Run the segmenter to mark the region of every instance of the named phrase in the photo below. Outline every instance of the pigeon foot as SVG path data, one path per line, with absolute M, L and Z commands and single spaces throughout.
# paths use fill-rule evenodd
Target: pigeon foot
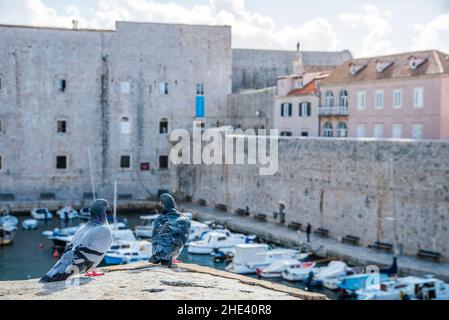
M 95 270 L 91 270 L 93 271 L 90 271 L 86 273 L 85 274 L 86 277 L 93 277 L 104 276 L 105 274 L 106 273 L 99 271 Z
M 184 263 L 182 261 L 175 259 L 173 259 L 173 264 L 175 264 Z

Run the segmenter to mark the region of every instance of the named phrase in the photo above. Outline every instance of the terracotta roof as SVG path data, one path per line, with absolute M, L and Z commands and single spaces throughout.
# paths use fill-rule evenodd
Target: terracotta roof
M 304 95 L 315 93 L 316 89 L 316 80 L 312 81 L 304 87 L 302 88 L 295 89 L 290 92 L 289 92 L 287 96 L 291 96 Z
M 447 54 L 434 50 L 428 50 L 430 51 L 412 52 L 392 55 L 350 60 L 346 62 L 333 71 L 330 76 L 322 81 L 322 85 L 345 82 L 369 81 L 376 80 L 389 79 L 438 74 L 449 73 L 449 59 Z M 415 69 L 410 69 L 409 59 L 412 57 L 419 59 L 424 59 L 424 62 Z M 393 63 L 380 73 L 376 70 L 378 62 L 387 63 Z M 361 67 L 356 74 L 351 74 L 350 70 L 351 66 Z

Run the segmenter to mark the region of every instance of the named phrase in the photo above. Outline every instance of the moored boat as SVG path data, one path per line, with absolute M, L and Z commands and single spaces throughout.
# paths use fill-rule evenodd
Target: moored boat
M 0 226 L 5 228 L 9 230 L 13 230 L 17 229 L 18 222 L 19 222 L 17 218 L 16 217 L 11 215 L 7 212 L 5 211 L 0 217 Z
M 105 264 L 110 265 L 115 265 L 124 264 L 142 261 L 147 261 L 151 256 L 152 250 L 152 246 L 150 242 L 146 241 L 122 241 L 119 243 L 113 244 L 106 254 L 104 258 Z
M 73 219 L 78 218 L 78 212 L 74 209 L 71 207 L 65 207 L 59 210 L 58 210 L 56 214 L 58 215 L 61 220 L 69 220 Z
M 31 215 L 34 219 L 39 220 L 51 220 L 53 217 L 52 213 L 46 208 L 35 208 L 31 210 Z
M 297 266 L 293 266 L 288 268 L 282 272 L 282 278 L 288 281 L 295 282 L 300 282 L 304 281 L 308 278 L 319 272 L 319 271 L 323 269 L 322 267 L 318 267 L 313 264 L 303 264 L 305 265 Z
M 215 249 L 219 249 L 232 248 L 239 244 L 243 244 L 253 242 L 255 237 L 253 236 L 246 236 L 242 234 L 232 234 L 229 230 L 225 230 L 219 231 L 215 230 L 206 234 L 203 240 L 193 241 L 188 244 L 188 253 L 197 254 L 209 254 L 213 253 Z
M 25 230 L 33 230 L 37 229 L 38 223 L 39 222 L 35 219 L 27 219 L 23 221 L 22 222 L 22 228 Z
M 280 260 L 273 263 L 266 267 L 260 268 L 256 271 L 258 276 L 264 278 L 273 278 L 282 277 L 282 273 L 289 268 L 295 267 L 298 268 L 311 268 L 315 266 L 315 262 L 301 262 L 300 260 L 292 259 L 287 260 Z
M 15 233 L 15 229 L 8 226 L 7 227 L 3 226 L 0 226 L 0 246 L 8 245 L 12 243 Z
M 152 214 L 154 215 L 140 216 L 141 222 L 142 220 L 141 225 L 135 227 L 135 233 L 137 237 L 142 238 L 151 238 L 152 236 L 153 226 L 154 222 L 159 216 L 159 214 Z

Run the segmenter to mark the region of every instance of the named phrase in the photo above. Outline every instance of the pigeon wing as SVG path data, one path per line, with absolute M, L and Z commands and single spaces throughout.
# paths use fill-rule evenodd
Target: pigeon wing
M 50 282 L 62 281 L 75 274 L 83 273 L 97 266 L 101 261 L 112 243 L 112 233 L 108 226 L 101 225 L 85 229 L 84 232 L 76 237 L 69 246 L 70 248 L 65 252 L 60 260 L 40 281 L 41 283 Z
M 173 243 L 179 247 L 184 246 L 187 241 L 188 240 L 191 226 L 191 224 L 190 220 L 186 217 L 182 217 L 178 219 L 177 220 L 174 226 L 173 231 L 172 237 L 173 239 Z

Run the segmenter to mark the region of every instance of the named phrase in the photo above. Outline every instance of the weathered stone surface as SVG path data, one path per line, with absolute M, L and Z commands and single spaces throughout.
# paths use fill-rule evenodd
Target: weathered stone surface
M 284 300 L 299 299 L 316 300 L 327 299 L 323 295 L 308 293 L 300 290 L 211 269 L 194 265 L 181 264 L 177 269 L 169 269 L 144 263 L 106 268 L 105 276 L 93 278 L 78 277 L 80 285 L 67 287 L 64 283 L 60 283 L 44 285 L 38 284 L 37 280 L 0 282 L 0 299 L 63 300 L 77 300 L 81 299 L 96 300 L 163 300 L 167 299 L 177 300 L 265 300 L 280 299 Z

